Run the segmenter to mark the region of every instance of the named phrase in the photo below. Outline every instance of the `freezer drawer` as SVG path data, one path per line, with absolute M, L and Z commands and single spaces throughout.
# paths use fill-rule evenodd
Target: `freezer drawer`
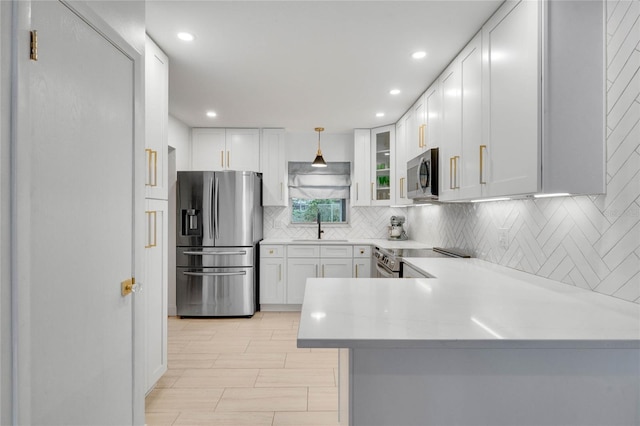
M 177 268 L 176 290 L 177 314 L 181 316 L 249 316 L 254 315 L 256 304 L 255 299 L 254 268 Z
M 181 267 L 199 268 L 208 267 L 249 267 L 254 266 L 254 247 L 177 247 L 176 266 Z

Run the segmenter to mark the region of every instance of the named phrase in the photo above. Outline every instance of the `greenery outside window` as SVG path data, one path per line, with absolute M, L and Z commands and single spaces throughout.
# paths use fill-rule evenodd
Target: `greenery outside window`
M 346 223 L 346 206 L 347 204 L 345 199 L 306 199 L 292 198 L 292 208 L 291 223 L 315 223 L 317 220 L 317 214 L 320 213 L 321 222 L 330 223 Z

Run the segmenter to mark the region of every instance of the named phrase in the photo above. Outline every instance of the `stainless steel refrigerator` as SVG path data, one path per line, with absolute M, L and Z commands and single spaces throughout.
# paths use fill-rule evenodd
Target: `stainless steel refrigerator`
M 234 171 L 208 172 L 194 172 L 178 172 L 177 186 L 176 287 L 177 312 L 179 316 L 252 316 L 256 311 L 257 253 L 257 244 L 262 238 L 263 233 L 262 184 L 261 174 L 253 172 Z

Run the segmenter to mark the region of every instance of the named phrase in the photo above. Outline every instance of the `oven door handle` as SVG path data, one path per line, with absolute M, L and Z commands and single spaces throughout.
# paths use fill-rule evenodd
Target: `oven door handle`
M 209 276 L 233 276 L 246 275 L 247 271 L 241 271 L 237 272 L 183 272 L 184 275 L 191 276 L 196 276 L 200 277 Z

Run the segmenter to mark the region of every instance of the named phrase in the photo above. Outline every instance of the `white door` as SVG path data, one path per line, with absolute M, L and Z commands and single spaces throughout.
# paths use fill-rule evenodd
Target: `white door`
M 15 255 L 16 324 L 17 398 L 13 402 L 18 424 L 81 424 L 124 425 L 142 422 L 143 399 L 138 349 L 136 312 L 140 304 L 133 295 L 121 296 L 121 283 L 142 269 L 135 262 L 134 208 L 141 212 L 144 189 L 144 173 L 134 174 L 134 162 L 143 169 L 143 142 L 135 116 L 136 103 L 141 101 L 141 58 L 101 21 L 96 23 L 100 32 L 80 17 L 89 10 L 80 8 L 77 14 L 58 1 L 18 2 L 18 98 L 14 110 L 18 121 L 15 142 L 15 191 L 13 224 L 16 238 L 11 250 Z M 29 30 L 38 30 L 38 61 L 29 60 Z

